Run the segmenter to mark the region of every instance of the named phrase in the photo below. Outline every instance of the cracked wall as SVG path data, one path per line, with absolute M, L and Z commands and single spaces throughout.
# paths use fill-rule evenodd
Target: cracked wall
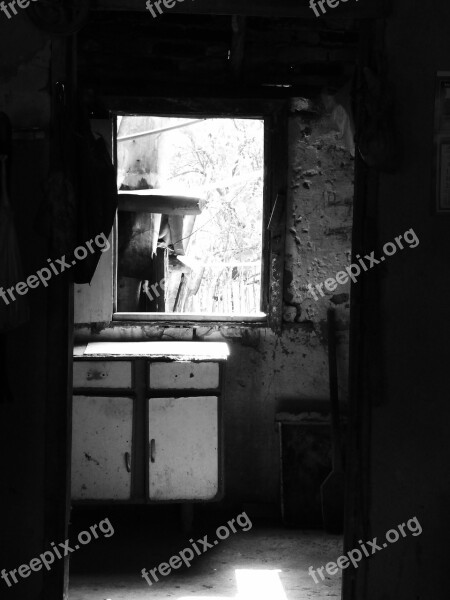
M 280 411 L 329 410 L 327 342 L 327 308 L 333 306 L 337 312 L 339 376 L 340 399 L 344 405 L 347 399 L 349 299 L 349 285 L 341 286 L 332 293 L 327 292 L 316 301 L 308 294 L 307 285 L 324 282 L 350 263 L 354 161 L 332 116 L 320 101 L 297 100 L 292 103 L 293 107 L 289 121 L 289 156 L 284 289 L 284 321 L 281 335 L 265 328 L 220 326 L 190 328 L 159 325 L 94 324 L 90 327 L 77 326 L 77 340 L 84 341 L 113 339 L 122 340 L 186 340 L 225 341 L 230 344 L 231 354 L 228 363 L 225 401 L 224 405 L 226 502 L 242 501 L 277 504 L 279 492 L 279 442 L 275 424 L 275 414 Z
M 283 330 L 279 336 L 268 330 L 253 331 L 233 342 L 228 367 L 227 397 L 225 405 L 227 477 L 228 492 L 231 496 L 255 502 L 278 503 L 279 485 L 279 442 L 274 423 L 276 413 L 282 411 L 295 412 L 313 410 L 329 410 L 327 341 L 327 308 L 336 307 L 340 401 L 345 405 L 348 393 L 348 368 L 349 284 L 340 286 L 333 292 L 324 291 L 324 296 L 315 301 L 308 292 L 307 284 L 322 283 L 350 264 L 354 178 L 354 161 L 332 116 L 320 103 L 302 101 L 300 110 L 292 111 L 289 122 L 289 161 L 284 288 Z

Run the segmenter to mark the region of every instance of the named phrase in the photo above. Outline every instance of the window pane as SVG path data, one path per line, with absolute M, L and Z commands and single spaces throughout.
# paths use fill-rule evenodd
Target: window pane
M 260 315 L 263 207 L 264 120 L 219 118 L 194 119 L 140 116 L 121 117 L 118 133 L 119 238 L 118 251 L 118 312 L 152 312 L 237 315 Z

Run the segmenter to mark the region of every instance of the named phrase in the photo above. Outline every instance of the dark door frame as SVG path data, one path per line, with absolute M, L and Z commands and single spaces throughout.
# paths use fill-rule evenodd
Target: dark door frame
M 70 510 L 70 479 L 73 323 L 73 286 L 69 279 L 61 275 L 49 289 L 47 365 L 48 377 L 48 390 L 46 402 L 45 493 L 44 545 L 67 539 Z M 350 427 L 351 435 L 347 465 L 347 498 L 344 540 L 345 551 L 355 547 L 358 539 L 369 539 L 370 459 L 370 396 L 364 376 L 368 369 L 368 345 L 379 325 L 377 314 L 379 296 L 378 273 L 366 283 L 352 284 L 350 338 Z M 376 248 L 377 236 L 376 209 L 377 187 L 377 173 L 365 166 L 358 156 L 356 162 L 353 231 L 353 255 Z M 52 40 L 51 78 L 53 132 L 55 123 L 56 82 L 65 82 L 68 95 L 75 86 L 75 37 Z M 44 573 L 43 596 L 47 600 L 68 600 L 68 586 L 69 556 L 56 562 L 51 570 Z M 360 67 L 369 63 L 369 57 L 373 50 L 368 41 L 376 39 L 380 21 L 367 19 L 363 27 L 367 36 L 362 42 L 360 52 Z M 352 600 L 356 597 L 356 586 L 364 585 L 365 572 L 362 565 L 357 573 L 344 572 L 342 598 Z M 55 145 L 51 143 L 51 164 L 56 162 Z

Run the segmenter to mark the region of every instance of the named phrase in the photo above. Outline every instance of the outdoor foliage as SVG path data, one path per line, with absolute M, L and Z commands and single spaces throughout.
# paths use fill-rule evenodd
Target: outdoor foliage
M 186 260 L 189 265 L 195 264 L 198 270 L 204 267 L 201 284 L 197 293 L 183 309 L 204 312 L 259 312 L 261 250 L 262 246 L 263 172 L 264 125 L 262 121 L 246 119 L 208 119 L 201 123 L 162 134 L 160 149 L 162 156 L 164 186 L 187 195 L 197 195 L 202 198 L 202 214 L 197 217 L 186 251 Z

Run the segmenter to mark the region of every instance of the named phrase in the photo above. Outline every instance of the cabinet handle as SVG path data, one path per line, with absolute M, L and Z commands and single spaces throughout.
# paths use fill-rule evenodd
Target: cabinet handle
M 130 473 L 131 471 L 131 456 L 129 452 L 126 452 L 125 455 L 125 460 L 127 472 Z
M 150 459 L 153 464 L 155 461 L 155 439 L 151 439 L 150 444 Z

